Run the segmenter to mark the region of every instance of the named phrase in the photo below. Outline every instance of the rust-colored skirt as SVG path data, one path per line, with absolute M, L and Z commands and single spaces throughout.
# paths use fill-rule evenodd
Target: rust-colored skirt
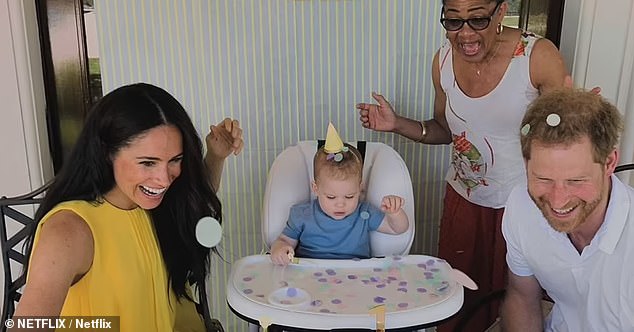
M 447 185 L 443 206 L 443 212 L 440 225 L 438 257 L 447 260 L 451 266 L 464 272 L 478 284 L 479 290 L 473 291 L 465 288 L 465 302 L 462 309 L 457 316 L 438 326 L 437 331 L 443 332 L 453 331 L 455 325 L 465 310 L 470 307 L 480 298 L 495 290 L 504 288 L 506 279 L 507 267 L 505 259 L 506 251 L 506 245 L 501 230 L 503 208 L 495 209 L 481 206 L 471 203 L 458 194 L 451 186 Z M 480 332 L 486 330 L 495 320 L 498 316 L 499 301 L 479 310 L 476 315 L 469 322 L 466 331 Z

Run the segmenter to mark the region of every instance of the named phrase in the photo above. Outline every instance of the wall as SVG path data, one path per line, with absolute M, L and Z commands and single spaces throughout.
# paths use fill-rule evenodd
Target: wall
M 423 146 L 390 134 L 378 134 L 362 128 L 354 104 L 370 100 L 370 91 L 380 91 L 401 114 L 420 119 L 432 117 L 431 60 L 443 36 L 438 19 L 441 2 L 412 0 L 293 1 L 289 0 L 263 1 L 233 0 L 137 1 L 95 1 L 104 87 L 105 92 L 123 84 L 139 81 L 151 82 L 165 88 L 176 96 L 188 109 L 200 135 L 205 135 L 209 126 L 227 116 L 238 118 L 245 131 L 245 150 L 241 155 L 228 161 L 220 194 L 224 207 L 224 255 L 229 262 L 247 255 L 259 253 L 263 250 L 260 232 L 260 210 L 268 169 L 277 154 L 297 141 L 323 138 L 329 121 L 337 127 L 344 140 L 382 141 L 392 146 L 404 157 L 412 175 L 416 201 L 417 229 L 413 252 L 432 254 L 436 251 L 437 229 L 444 186 L 443 178 L 448 165 L 449 147 Z M 224 304 L 224 288 L 229 265 L 217 261 L 213 270 L 214 315 L 226 317 L 229 330 L 237 323 Z
M 576 87 L 592 88 L 598 86 L 602 88 L 601 94 L 615 104 L 623 112 L 626 125 L 621 141 L 620 152 L 621 164 L 634 162 L 634 17 L 634 3 L 630 0 L 614 0 L 609 2 L 609 6 L 597 0 L 566 1 L 565 6 L 562 32 L 561 51 L 573 76 Z M 631 172 L 625 172 L 619 175 L 624 181 L 632 181 Z
M 2 84 L 0 91 L 0 100 L 2 104 L 2 121 L 0 125 L 2 136 L 0 140 L 0 155 L 3 159 L 0 163 L 0 195 L 12 196 L 25 193 L 40 186 L 52 176 L 52 167 L 48 151 L 48 142 L 46 129 L 44 93 L 37 27 L 34 4 L 30 2 L 3 0 L 0 3 L 0 44 L 4 46 L 0 56 L 0 80 Z
M 52 177 L 52 165 L 48 151 L 48 142 L 46 129 L 44 92 L 36 21 L 34 3 L 28 1 L 0 0 L 0 44 L 3 48 L 0 55 L 0 102 L 2 106 L 0 128 L 0 196 L 14 196 L 26 193 L 41 186 L 44 182 Z M 7 221 L 8 234 L 14 234 L 18 229 L 17 225 Z M 33 209 L 22 209 L 24 213 L 33 213 Z M 20 265 L 15 265 L 15 272 L 21 272 Z M 4 272 L 0 277 L 4 283 Z M 1 295 L 4 288 L 0 288 Z

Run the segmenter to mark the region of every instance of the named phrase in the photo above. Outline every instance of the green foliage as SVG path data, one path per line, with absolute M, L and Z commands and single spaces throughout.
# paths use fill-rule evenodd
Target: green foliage
M 509 8 L 508 7 L 507 15 L 517 15 L 519 14 L 522 0 L 506 0 L 508 4 Z

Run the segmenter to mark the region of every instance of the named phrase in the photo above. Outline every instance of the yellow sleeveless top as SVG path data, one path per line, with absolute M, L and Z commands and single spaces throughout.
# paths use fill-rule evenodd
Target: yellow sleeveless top
M 107 202 L 95 204 L 84 201 L 67 201 L 59 204 L 46 214 L 38 226 L 34 240 L 34 246 L 37 244 L 41 227 L 51 215 L 60 210 L 70 210 L 82 217 L 91 230 L 94 241 L 94 255 L 92 264 L 88 272 L 76 283 L 69 288 L 60 316 L 120 316 L 120 331 L 194 331 L 204 329 L 202 321 L 191 301 L 182 298 L 179 304 L 168 284 L 167 273 L 149 214 L 144 209 L 122 210 Z M 175 327 L 177 321 L 191 326 Z

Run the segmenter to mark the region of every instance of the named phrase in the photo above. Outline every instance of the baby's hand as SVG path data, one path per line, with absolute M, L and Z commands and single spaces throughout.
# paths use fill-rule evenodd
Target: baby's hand
M 294 249 L 290 246 L 282 246 L 271 252 L 270 258 L 273 263 L 277 265 L 288 265 L 291 261 L 294 256 Z
M 388 195 L 383 197 L 381 204 L 381 209 L 384 213 L 389 214 L 393 214 L 399 211 L 402 207 L 404 203 L 404 199 L 401 197 L 393 195 Z

